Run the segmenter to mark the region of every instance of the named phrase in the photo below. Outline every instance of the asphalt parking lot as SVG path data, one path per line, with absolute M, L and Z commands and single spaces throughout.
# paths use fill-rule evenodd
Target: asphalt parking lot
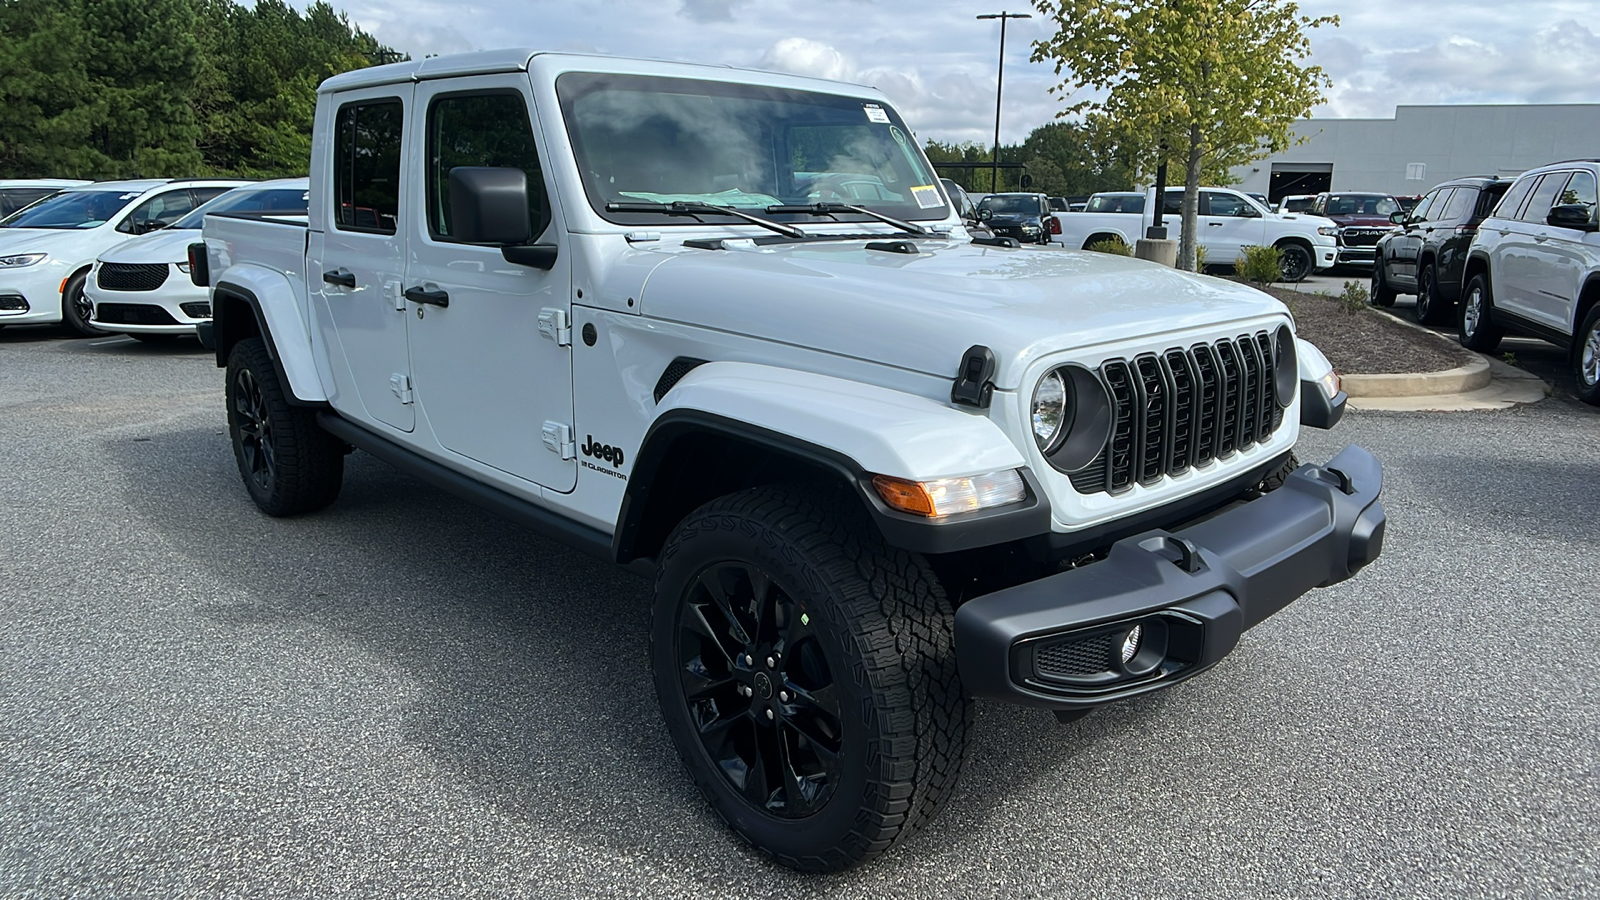
M 121 339 L 70 340 L 50 329 L 0 331 L 0 534 L 0 836 L 0 897 L 326 897 L 405 896 L 1298 898 L 1593 897 L 1600 893 L 1600 617 L 1595 616 L 1600 576 L 1600 412 L 1557 396 L 1531 407 L 1496 413 L 1353 414 L 1332 433 L 1307 432 L 1300 457 L 1320 460 L 1355 441 L 1386 463 L 1387 553 L 1354 581 L 1312 593 L 1248 634 L 1235 653 L 1207 676 L 1062 727 L 1048 714 L 982 704 L 964 783 L 946 813 L 923 834 L 873 865 L 828 879 L 796 876 L 739 847 L 700 800 L 666 740 L 644 657 L 648 584 L 490 517 L 359 453 L 351 458 L 342 499 L 326 512 L 292 521 L 260 516 L 241 488 L 224 432 L 220 373 L 194 343 L 148 346 Z

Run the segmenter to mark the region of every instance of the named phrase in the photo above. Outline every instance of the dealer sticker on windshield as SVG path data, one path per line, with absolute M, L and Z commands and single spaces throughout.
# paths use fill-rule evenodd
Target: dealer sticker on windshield
M 870 122 L 885 124 L 890 122 L 887 112 L 881 107 L 875 104 L 864 104 L 864 110 Z
M 910 191 L 919 208 L 927 209 L 941 206 L 943 201 L 937 186 L 932 185 L 911 186 Z

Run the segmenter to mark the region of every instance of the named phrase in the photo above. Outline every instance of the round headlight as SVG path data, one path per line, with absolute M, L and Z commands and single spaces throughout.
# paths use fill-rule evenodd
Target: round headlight
M 1288 407 L 1293 402 L 1299 378 L 1299 368 L 1295 337 L 1287 325 L 1280 325 L 1276 332 L 1274 344 L 1275 369 L 1274 378 L 1275 400 L 1280 407 Z
M 1047 453 L 1061 432 L 1066 418 L 1066 407 L 1067 399 L 1065 386 L 1058 372 L 1052 370 L 1041 379 L 1034 392 L 1031 407 L 1031 420 L 1033 432 L 1041 450 Z

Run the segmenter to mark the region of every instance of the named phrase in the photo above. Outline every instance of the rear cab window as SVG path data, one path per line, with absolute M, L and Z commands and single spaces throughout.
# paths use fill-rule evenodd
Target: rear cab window
M 401 147 L 403 132 L 403 104 L 398 98 L 360 101 L 342 106 L 337 113 L 334 151 L 335 227 L 341 230 L 393 235 L 397 229 L 400 186 Z

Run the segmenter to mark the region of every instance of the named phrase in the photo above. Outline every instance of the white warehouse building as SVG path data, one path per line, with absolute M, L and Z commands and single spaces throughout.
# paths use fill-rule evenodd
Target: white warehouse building
M 1309 119 L 1295 125 L 1292 132 L 1307 139 L 1282 152 L 1231 170 L 1241 190 L 1265 192 L 1274 203 L 1283 195 L 1338 191 L 1370 191 L 1415 196 L 1446 180 L 1466 176 L 1513 177 L 1530 168 L 1563 160 L 1600 157 L 1600 104 L 1561 104 L 1557 105 L 1433 105 L 1399 106 L 1393 119 Z

